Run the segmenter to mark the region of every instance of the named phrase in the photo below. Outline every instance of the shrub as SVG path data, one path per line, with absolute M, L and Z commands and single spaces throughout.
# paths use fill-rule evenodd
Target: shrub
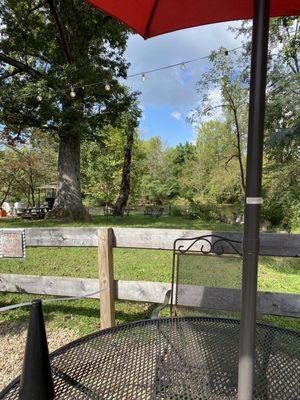
M 268 221 L 270 221 L 272 225 L 278 226 L 282 224 L 284 216 L 284 209 L 282 204 L 272 201 L 265 201 L 267 202 L 263 203 L 261 215 L 263 220 Z
M 220 219 L 221 211 L 220 207 L 219 206 L 215 204 L 211 204 L 197 203 L 194 202 L 189 204 L 188 215 L 192 218 L 196 218 L 200 219 L 204 221 L 215 221 Z
M 296 204 L 295 204 L 291 207 L 291 211 L 290 224 L 289 224 L 291 229 L 294 231 L 298 231 L 300 228 L 300 202 Z
M 184 216 L 186 214 L 183 208 L 179 206 L 172 206 L 170 211 L 170 215 L 173 216 L 177 217 L 180 216 Z

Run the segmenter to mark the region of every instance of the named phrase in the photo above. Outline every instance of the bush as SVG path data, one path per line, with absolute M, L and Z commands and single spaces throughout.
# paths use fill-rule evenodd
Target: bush
M 200 219 L 204 221 L 215 221 L 220 219 L 221 211 L 221 209 L 218 205 L 214 204 L 210 204 L 196 203 L 194 202 L 189 205 L 188 214 L 191 218 L 196 218 Z
M 284 217 L 284 209 L 282 204 L 272 201 L 265 201 L 267 202 L 263 203 L 261 215 L 263 220 L 266 221 L 270 221 L 272 225 L 278 226 L 282 224 Z
M 184 211 L 183 211 L 182 207 L 178 206 L 172 206 L 170 210 L 170 214 L 171 216 L 175 216 L 176 217 L 185 215 Z
M 294 204 L 291 208 L 291 212 L 290 223 L 289 222 L 290 228 L 294 231 L 298 231 L 300 228 L 300 201 L 298 204 Z
M 262 211 L 262 219 L 266 221 L 270 221 L 273 226 L 276 226 L 289 231 L 291 230 L 295 231 L 300 229 L 300 203 L 289 204 L 289 205 L 282 203 L 274 202 L 270 202 L 266 202 L 263 206 Z

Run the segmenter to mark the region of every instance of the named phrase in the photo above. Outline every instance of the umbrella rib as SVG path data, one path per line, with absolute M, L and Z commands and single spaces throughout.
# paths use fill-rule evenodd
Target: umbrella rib
M 154 16 L 158 2 L 158 0 L 154 0 L 154 2 L 152 8 L 147 24 L 145 28 L 144 34 L 144 38 L 148 38 L 148 32 Z

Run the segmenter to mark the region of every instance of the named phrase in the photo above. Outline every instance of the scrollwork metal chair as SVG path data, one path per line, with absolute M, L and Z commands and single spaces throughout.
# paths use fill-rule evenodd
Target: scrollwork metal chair
M 237 312 L 240 296 L 242 249 L 242 243 L 237 234 L 231 233 L 229 238 L 218 235 L 211 234 L 190 238 L 180 238 L 175 240 L 173 246 L 173 255 L 171 289 L 165 293 L 164 303 L 153 312 L 152 318 L 158 318 L 162 310 L 169 308 L 171 316 L 192 317 L 203 313 L 205 321 L 202 326 L 197 325 L 197 330 L 202 332 L 201 337 L 197 350 L 202 358 L 198 360 L 198 366 L 192 358 L 189 363 L 185 358 L 185 368 L 190 368 L 191 376 L 195 375 L 200 376 L 201 384 L 198 391 L 204 399 L 213 397 L 214 393 L 220 393 L 226 398 L 235 398 L 237 387 L 237 370 L 232 367 L 238 364 L 238 338 L 237 320 L 230 320 L 226 314 L 234 304 Z M 170 390 L 168 384 L 171 380 L 170 373 L 178 375 L 178 365 L 173 365 L 166 368 L 161 367 L 167 363 L 171 353 L 175 353 L 178 360 L 182 358 L 180 346 L 165 337 L 165 334 L 161 328 L 160 333 L 167 344 L 158 360 L 156 376 L 157 376 L 157 391 L 165 394 L 166 390 Z M 264 340 L 257 343 L 259 355 L 256 366 L 256 375 L 260 377 L 260 385 L 265 387 L 255 388 L 260 394 L 259 399 L 266 399 L 268 390 L 266 374 L 268 367 L 270 354 L 273 344 L 273 329 L 266 329 Z M 183 341 L 188 342 L 189 335 L 192 335 L 196 325 L 188 317 L 182 334 Z M 210 271 L 213 276 L 216 272 L 216 266 L 212 265 L 211 259 L 222 261 L 218 265 L 218 277 L 205 282 L 204 276 Z M 235 268 L 235 273 L 230 282 L 226 281 L 225 273 L 229 268 Z M 227 318 L 210 318 L 207 314 L 214 314 L 219 311 Z M 220 320 L 212 326 L 209 322 L 210 319 Z M 226 334 L 223 330 L 226 322 Z M 220 384 L 222 388 L 220 392 Z
M 160 312 L 170 306 L 170 314 L 173 316 L 179 315 L 183 316 L 192 315 L 200 311 L 212 311 L 225 306 L 221 301 L 214 297 L 230 295 L 235 302 L 239 296 L 239 289 L 241 278 L 241 274 L 238 266 L 241 262 L 242 250 L 242 241 L 237 239 L 236 233 L 229 235 L 233 238 L 228 238 L 218 235 L 212 234 L 202 235 L 203 236 L 188 238 L 190 237 L 179 238 L 174 241 L 173 250 L 171 289 L 166 292 L 163 304 L 157 307 L 152 314 L 152 318 L 158 318 Z M 218 256 L 217 260 L 222 259 L 222 263 L 218 265 L 218 272 L 219 276 L 234 263 L 236 270 L 235 282 L 226 282 L 223 275 L 222 282 L 218 282 L 213 263 L 216 258 L 210 256 Z M 222 288 L 232 289 L 230 291 L 222 291 Z
M 232 257 L 236 265 L 241 264 L 242 242 L 238 239 L 236 234 L 230 234 L 231 239 L 218 235 L 209 234 L 190 238 L 179 238 L 174 241 L 173 248 L 172 274 L 171 289 L 165 293 L 164 303 L 155 309 L 151 318 L 156 319 L 164 309 L 169 308 L 171 316 L 180 316 L 186 317 L 195 316 L 215 310 L 219 300 L 214 297 L 223 291 L 216 286 L 222 286 L 223 282 L 213 281 L 205 281 L 205 276 L 214 274 L 213 258 L 223 263 L 232 265 Z M 199 346 L 204 357 L 195 364 L 195 360 L 185 360 L 185 368 L 189 369 L 192 376 L 196 374 L 202 382 L 198 390 L 207 399 L 216 390 L 215 384 L 226 377 L 227 381 L 224 396 L 234 392 L 237 378 L 237 371 L 233 371 L 222 354 L 215 350 L 223 327 L 220 321 L 220 325 L 216 324 L 214 328 L 215 332 L 211 333 L 211 326 L 205 324 L 200 328 L 204 333 L 205 338 Z M 181 354 L 182 349 L 170 340 L 168 341 L 162 329 L 160 333 L 167 344 L 158 361 L 156 374 L 157 378 L 157 390 L 162 393 L 170 395 L 170 388 L 167 383 L 171 381 L 170 370 L 175 375 L 181 375 L 178 371 L 178 365 L 169 365 L 167 369 L 163 367 L 171 357 L 172 353 L 179 361 L 185 357 Z M 181 337 L 185 343 L 189 336 L 193 334 L 194 324 L 187 321 Z M 225 338 L 224 345 L 227 352 L 232 345 L 235 335 L 228 334 L 229 339 Z M 214 373 L 214 365 L 219 365 L 224 377 L 217 376 L 219 372 Z M 242 274 L 238 274 L 234 287 L 239 286 Z M 235 296 L 239 297 L 239 290 L 231 289 Z M 226 267 L 219 263 L 218 268 L 224 271 Z M 226 328 L 234 333 L 235 325 Z M 219 257 L 210 257 L 214 255 Z M 180 338 L 181 334 L 177 332 Z M 207 334 L 203 331 L 207 330 Z

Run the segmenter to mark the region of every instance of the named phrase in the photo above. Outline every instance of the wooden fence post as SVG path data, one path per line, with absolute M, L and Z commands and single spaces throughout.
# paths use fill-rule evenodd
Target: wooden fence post
M 100 313 L 101 329 L 109 328 L 115 325 L 115 305 L 114 282 L 113 259 L 112 236 L 113 232 L 111 228 L 103 228 L 98 230 L 98 252 L 99 274 L 99 283 L 100 289 L 105 289 L 100 291 Z

